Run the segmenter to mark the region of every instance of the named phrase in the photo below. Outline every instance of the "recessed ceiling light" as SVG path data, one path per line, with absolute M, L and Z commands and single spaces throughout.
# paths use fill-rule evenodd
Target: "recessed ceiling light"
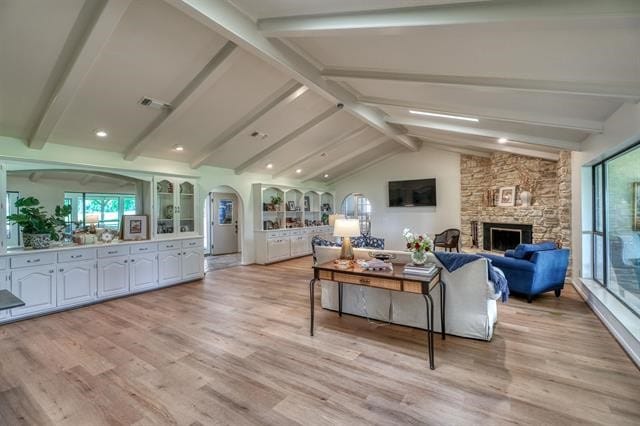
M 174 151 L 180 152 L 184 151 L 184 147 L 181 145 L 175 145 L 173 148 Z
M 267 164 L 266 167 L 267 169 L 271 169 L 273 168 L 273 164 L 271 163 Z
M 322 157 L 326 157 L 327 155 L 327 153 L 325 152 L 323 152 L 319 155 Z
M 508 141 L 508 139 L 504 137 L 502 137 L 498 139 L 498 143 L 502 144 L 506 144 Z
M 324 177 L 325 179 L 329 177 L 329 174 L 324 174 Z
M 420 115 L 430 116 L 444 118 L 454 119 L 466 121 L 476 122 L 480 121 L 476 118 L 459 116 L 444 114 L 434 113 L 421 111 L 411 110 L 409 112 L 413 114 Z
M 95 135 L 98 137 L 102 138 L 106 138 L 108 135 L 108 134 L 105 130 L 99 129 L 95 131 Z
M 302 169 L 296 169 L 295 173 L 296 172 L 298 174 L 300 174 L 302 171 Z

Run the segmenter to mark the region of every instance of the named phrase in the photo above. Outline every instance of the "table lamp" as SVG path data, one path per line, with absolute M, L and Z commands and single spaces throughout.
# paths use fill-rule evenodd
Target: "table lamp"
M 336 219 L 334 226 L 334 236 L 343 238 L 343 243 L 341 249 L 340 259 L 353 260 L 354 256 L 353 250 L 351 244 L 350 237 L 360 235 L 359 219 Z
M 343 219 L 346 217 L 342 214 L 332 214 L 330 215 L 329 216 L 329 226 L 334 226 L 335 224 L 336 219 Z

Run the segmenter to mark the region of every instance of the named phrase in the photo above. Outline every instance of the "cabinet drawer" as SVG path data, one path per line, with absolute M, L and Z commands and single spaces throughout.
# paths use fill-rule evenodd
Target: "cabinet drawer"
M 422 292 L 422 283 L 419 281 L 411 281 L 405 280 L 403 281 L 404 291 L 407 292 L 413 293 L 417 293 L 421 294 Z
M 0 257 L 0 270 L 3 270 L 8 268 L 9 266 L 9 258 L 5 257 Z
M 95 250 L 89 250 L 85 249 L 83 250 L 77 250 L 63 251 L 58 253 L 58 262 L 64 263 L 65 262 L 70 262 L 82 260 L 90 260 L 95 259 Z
M 156 252 L 157 250 L 157 244 L 153 243 L 149 243 L 145 244 L 135 244 L 130 246 L 130 253 L 133 254 L 138 254 Z
M 203 247 L 203 240 L 201 239 L 191 239 L 187 240 L 183 240 L 182 243 L 182 248 L 194 248 Z
M 381 288 L 399 291 L 401 290 L 401 281 L 399 280 L 388 279 L 376 277 L 371 277 L 357 276 L 338 272 L 334 272 L 333 276 L 333 280 L 339 282 L 350 283 L 368 286 L 372 287 Z
M 333 279 L 332 272 L 330 271 L 320 270 L 319 273 L 319 279 L 323 280 L 327 280 L 332 281 Z
M 168 241 L 166 242 L 162 242 L 158 244 L 158 250 L 163 251 L 179 249 L 181 248 L 181 242 L 179 241 Z
M 56 263 L 57 258 L 56 253 L 42 253 L 40 254 L 35 254 L 18 256 L 12 257 L 10 263 L 12 268 L 18 268 L 30 266 L 35 266 L 51 264 Z
M 113 246 L 98 248 L 98 258 L 105 258 L 115 256 L 129 255 L 129 247 L 125 245 L 119 246 L 113 245 Z

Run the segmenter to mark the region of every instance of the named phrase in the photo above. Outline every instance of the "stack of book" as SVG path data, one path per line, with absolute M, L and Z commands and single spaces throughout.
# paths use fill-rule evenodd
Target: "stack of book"
M 430 264 L 421 265 L 407 264 L 404 268 L 404 274 L 414 275 L 428 278 L 434 276 L 437 271 L 436 265 L 432 263 L 428 263 Z

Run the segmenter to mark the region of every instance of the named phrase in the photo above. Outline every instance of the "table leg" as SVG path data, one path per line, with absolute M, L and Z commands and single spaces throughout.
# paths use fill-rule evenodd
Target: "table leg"
M 427 348 L 428 358 L 430 369 L 435 370 L 434 359 L 434 354 L 433 327 L 433 302 L 432 298 L 430 294 L 424 294 L 425 302 L 426 306 L 427 322 Z
M 311 280 L 309 284 L 310 288 L 310 336 L 314 336 L 314 291 L 316 279 L 315 278 Z
M 341 318 L 342 314 L 342 310 L 343 292 L 343 285 L 340 281 L 338 284 L 339 296 L 339 304 L 338 309 L 339 315 Z
M 441 328 L 442 340 L 445 340 L 446 336 L 445 329 L 445 317 L 446 295 L 446 284 L 444 281 L 440 280 L 440 286 L 441 290 L 440 294 L 441 314 Z

